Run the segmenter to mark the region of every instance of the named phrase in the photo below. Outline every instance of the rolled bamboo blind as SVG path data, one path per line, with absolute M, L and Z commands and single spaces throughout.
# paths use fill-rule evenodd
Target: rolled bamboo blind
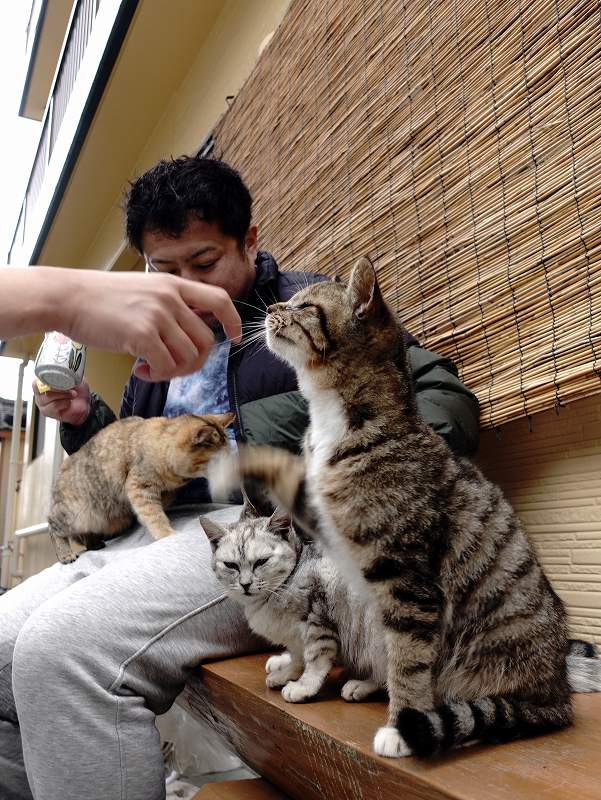
M 407 326 L 428 347 L 453 359 L 481 402 L 483 426 L 494 426 L 598 392 L 601 388 L 601 152 L 601 5 L 589 0 L 435 0 L 292 0 L 286 17 L 215 133 L 216 153 L 243 172 L 255 199 L 254 213 L 263 246 L 271 250 L 285 269 L 302 269 L 346 276 L 356 256 L 368 253 L 375 262 L 386 293 Z

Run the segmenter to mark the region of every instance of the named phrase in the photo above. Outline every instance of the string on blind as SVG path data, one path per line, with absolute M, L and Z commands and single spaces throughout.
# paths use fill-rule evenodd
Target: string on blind
M 254 195 L 254 220 L 259 227 L 261 246 L 271 250 L 284 269 L 313 270 L 345 278 L 357 257 L 366 253 L 375 261 L 383 289 L 408 329 L 427 347 L 454 359 L 466 384 L 480 397 L 483 426 L 494 426 L 599 392 L 601 388 L 601 150 L 597 141 L 601 124 L 601 13 L 591 0 L 434 0 L 293 0 L 282 23 L 215 132 L 215 153 L 240 170 Z

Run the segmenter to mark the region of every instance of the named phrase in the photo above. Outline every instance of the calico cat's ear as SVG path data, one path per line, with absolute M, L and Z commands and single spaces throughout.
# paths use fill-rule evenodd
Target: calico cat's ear
M 247 519 L 256 519 L 260 517 L 260 515 L 250 500 L 243 486 L 241 486 L 241 492 L 243 499 L 244 504 L 243 509 L 241 513 L 240 520 Z
M 202 515 L 199 519 L 201 525 L 210 543 L 214 552 L 220 540 L 226 532 L 225 528 L 224 528 L 213 520 Z
M 234 412 L 230 412 L 214 415 L 215 420 L 225 428 L 229 427 L 234 421 L 236 417 Z
M 268 521 L 267 530 L 287 538 L 290 533 L 292 526 L 292 520 L 290 514 L 284 510 L 277 507 Z
M 375 270 L 370 260 L 366 257 L 362 257 L 356 262 L 351 273 L 347 292 L 354 316 L 359 320 L 370 318 L 375 318 L 385 313 L 386 307 L 378 284 Z

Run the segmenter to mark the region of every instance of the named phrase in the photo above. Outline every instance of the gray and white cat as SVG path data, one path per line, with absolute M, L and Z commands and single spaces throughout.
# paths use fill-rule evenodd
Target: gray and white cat
M 362 700 L 379 689 L 385 688 L 386 668 L 384 633 L 377 608 L 351 589 L 317 543 L 304 541 L 298 536 L 287 513 L 276 510 L 270 518 L 259 516 L 247 498 L 243 513 L 237 523 L 219 524 L 209 518 L 201 518 L 201 523 L 213 549 L 213 568 L 217 577 L 234 600 L 242 605 L 250 627 L 263 638 L 287 649 L 283 654 L 270 657 L 266 664 L 268 688 L 282 688 L 282 695 L 288 702 L 302 702 L 316 696 L 335 662 L 350 667 L 353 677 L 342 686 L 342 697 L 349 701 Z

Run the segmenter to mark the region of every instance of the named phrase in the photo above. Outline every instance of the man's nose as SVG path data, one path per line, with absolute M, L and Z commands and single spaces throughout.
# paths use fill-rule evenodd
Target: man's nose
M 198 280 L 197 274 L 193 266 L 185 262 L 177 264 L 179 277 L 191 280 Z

